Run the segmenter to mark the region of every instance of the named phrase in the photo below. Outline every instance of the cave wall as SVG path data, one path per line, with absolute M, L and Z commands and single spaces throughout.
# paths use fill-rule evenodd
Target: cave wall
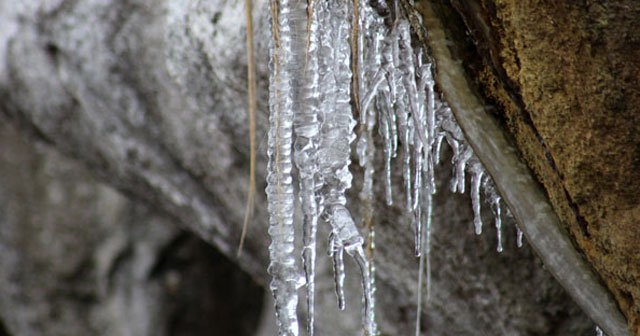
M 11 0 L 0 0 L 0 22 L 6 29 L 0 30 L 0 120 L 29 138 L 31 143 L 43 143 L 82 166 L 91 177 L 113 188 L 130 200 L 152 209 L 153 218 L 178 224 L 215 248 L 251 276 L 255 282 L 265 286 L 268 243 L 265 198 L 262 192 L 257 195 L 255 217 L 250 226 L 245 249 L 239 258 L 235 254 L 243 219 L 248 167 L 245 57 L 241 1 L 163 1 L 157 0 L 23 1 L 16 7 Z M 495 230 L 478 237 L 473 232 L 470 199 L 446 191 L 451 169 L 444 165 L 439 168 L 439 189 L 434 224 L 432 300 L 425 303 L 424 330 L 437 335 L 477 335 L 479 331 L 489 334 L 530 335 L 579 335 L 592 332 L 592 325 L 546 271 L 528 246 L 515 249 L 513 224 L 505 224 L 506 251 L 502 254 L 495 252 Z M 401 207 L 386 207 L 382 198 L 376 200 L 378 313 L 381 330 L 388 335 L 409 334 L 414 328 L 417 270 L 417 260 L 413 254 L 413 233 Z M 337 311 L 328 258 L 319 258 L 318 295 L 318 333 L 334 335 L 355 334 L 360 330 L 360 291 L 355 265 L 348 263 L 347 313 Z M 264 1 L 256 4 L 259 93 L 258 134 L 258 181 L 264 181 L 265 155 L 267 56 L 268 28 Z M 7 306 L 0 314 L 12 335 L 33 334 L 18 326 L 28 320 Z M 163 246 L 168 239 L 144 233 L 131 237 L 132 243 L 149 241 L 152 246 Z M 38 187 L 37 180 L 27 176 L 24 183 L 0 187 L 9 196 L 14 189 Z M 36 314 L 31 318 L 44 329 L 59 322 L 46 314 Z M 351 199 L 356 201 L 363 174 L 355 167 Z M 74 236 L 89 255 L 99 248 L 81 236 Z M 28 227 L 29 221 L 25 219 L 1 226 L 9 231 Z M 134 265 L 123 269 L 123 277 L 134 275 L 148 267 Z M 86 221 L 73 222 L 72 230 L 92 230 Z M 68 314 L 69 319 L 81 318 L 86 311 L 80 308 Z M 76 334 L 100 334 L 90 325 Z M 394 170 L 394 185 L 401 186 L 401 172 Z M 65 228 L 63 221 L 51 220 L 52 228 Z M 81 298 L 72 298 L 79 308 L 87 305 Z M 73 172 L 61 177 L 64 182 L 80 174 Z M 149 225 L 156 231 L 164 226 L 153 220 Z M 14 247 L 15 253 L 24 253 L 28 249 L 20 245 Z M 46 304 L 45 298 L 34 298 L 34 304 Z M 376 195 L 383 195 L 381 184 L 377 184 Z M 36 199 L 34 195 L 26 195 L 25 202 Z M 378 157 L 377 168 L 382 168 L 382 157 Z M 352 210 L 358 215 L 358 206 L 353 202 Z M 79 284 L 93 279 L 80 277 Z M 258 182 L 258 190 L 264 190 L 264 183 Z M 383 169 L 376 169 L 380 181 Z M 10 176 L 21 169 L 13 167 Z M 52 279 L 63 276 L 54 272 Z
M 636 247 L 640 237 L 640 179 L 637 171 L 640 161 L 640 114 L 638 110 L 640 67 L 640 6 L 636 1 L 577 2 L 573 1 L 484 1 L 451 1 L 448 5 L 459 14 L 458 22 L 474 41 L 461 47 L 460 57 L 465 59 L 468 73 L 475 79 L 480 92 L 495 109 L 495 114 L 501 118 L 517 144 L 523 157 L 543 185 L 554 208 L 575 242 L 615 296 L 634 333 L 640 333 L 640 262 Z

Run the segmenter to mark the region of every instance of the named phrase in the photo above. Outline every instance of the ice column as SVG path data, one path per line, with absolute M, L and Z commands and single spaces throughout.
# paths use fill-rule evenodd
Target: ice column
M 348 2 L 336 1 L 322 2 L 319 6 L 318 19 L 322 27 L 319 37 L 319 88 L 321 104 L 322 123 L 319 135 L 320 139 L 316 154 L 320 183 L 319 197 L 323 220 L 331 225 L 330 246 L 330 253 L 334 261 L 335 279 L 339 306 L 342 310 L 345 306 L 343 289 L 344 273 L 343 255 L 345 251 L 355 258 L 362 272 L 365 307 L 364 312 L 365 329 L 371 335 L 376 335 L 376 325 L 372 317 L 373 303 L 368 261 L 365 257 L 363 247 L 364 240 L 360 234 L 346 205 L 345 191 L 351 187 L 352 176 L 349 170 L 351 149 L 351 144 L 355 138 L 355 121 L 352 114 L 351 103 L 351 47 L 349 43 L 351 28 L 350 22 L 351 8 Z M 327 6 L 325 11 L 322 6 Z
M 291 172 L 292 168 L 292 128 L 296 97 L 294 81 L 300 74 L 301 63 L 295 58 L 294 50 L 297 27 L 302 21 L 304 10 L 299 9 L 287 0 L 280 0 L 271 2 L 272 22 L 272 38 L 270 52 L 270 65 L 271 69 L 269 105 L 270 112 L 269 121 L 270 126 L 268 136 L 268 166 L 266 194 L 268 199 L 269 227 L 268 231 L 272 241 L 269 247 L 270 263 L 268 270 L 271 276 L 270 289 L 274 295 L 279 335 L 296 336 L 299 332 L 296 307 L 298 302 L 297 288 L 300 284 L 300 274 L 296 264 L 294 241 L 293 215 L 294 197 Z
M 316 240 L 319 211 L 316 194 L 317 190 L 318 165 L 316 155 L 319 144 L 319 137 L 321 122 L 319 85 L 320 81 L 319 64 L 319 12 L 325 12 L 327 8 L 319 2 L 310 0 L 307 5 L 307 16 L 303 79 L 300 98 L 301 108 L 295 112 L 294 121 L 294 159 L 299 177 L 299 197 L 303 215 L 303 250 L 302 255 L 306 281 L 307 303 L 307 328 L 309 336 L 314 336 L 315 308 L 315 280 Z

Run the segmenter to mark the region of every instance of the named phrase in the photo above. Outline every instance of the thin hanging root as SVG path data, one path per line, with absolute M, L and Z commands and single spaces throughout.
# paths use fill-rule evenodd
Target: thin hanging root
M 254 50 L 252 12 L 253 5 L 251 0 L 245 0 L 246 30 L 247 66 L 247 77 L 248 105 L 250 154 L 249 188 L 247 194 L 247 203 L 243 225 L 239 244 L 237 252 L 239 258 L 242 252 L 247 232 L 248 226 L 254 211 L 255 195 L 256 189 L 255 176 L 256 154 L 256 121 L 255 119 L 257 107 L 256 80 L 256 63 Z
M 310 33 L 312 24 L 313 23 L 312 18 L 314 9 L 313 0 L 307 0 L 307 9 L 306 13 L 307 23 L 306 27 L 307 37 L 305 51 L 306 51 L 305 56 L 305 73 L 306 71 L 306 64 L 308 64 L 308 56 L 309 56 L 308 52 L 310 48 L 311 43 L 311 39 L 312 37 Z
M 422 235 L 420 238 L 420 244 L 419 251 L 420 249 L 419 258 L 418 277 L 417 300 L 416 322 L 415 335 L 420 336 L 421 334 L 421 328 L 422 306 L 422 291 L 423 283 L 424 263 L 425 253 L 422 252 L 424 242 L 422 240 Z
M 366 207 L 365 213 L 363 217 L 363 223 L 364 223 L 363 227 L 366 227 L 368 233 L 366 243 L 366 253 L 369 260 L 373 263 L 375 247 L 375 224 L 373 221 L 373 211 L 370 203 L 364 207 Z
M 351 58 L 352 76 L 351 88 L 353 102 L 355 102 L 355 115 L 356 119 L 363 118 L 366 111 L 361 110 L 360 99 L 361 92 L 360 91 L 361 79 L 359 70 L 362 65 L 359 60 L 360 55 L 359 52 L 359 24 L 360 20 L 359 15 L 359 0 L 353 0 L 353 16 L 351 38 Z

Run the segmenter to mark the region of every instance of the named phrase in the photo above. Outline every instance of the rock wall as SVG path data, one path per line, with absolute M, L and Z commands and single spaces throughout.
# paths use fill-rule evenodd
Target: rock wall
M 483 1 L 450 1 L 463 20 L 457 21 L 470 32 L 477 44 L 465 47 L 469 73 L 478 80 L 478 87 L 503 119 L 526 160 L 544 186 L 556 211 L 576 243 L 613 293 L 635 334 L 640 333 L 639 261 L 636 247 L 640 234 L 637 223 L 640 218 L 639 182 L 637 168 L 640 163 L 640 155 L 637 149 L 640 142 L 638 105 L 640 94 L 637 82 L 640 77 L 640 5 L 634 1 L 585 2 Z
M 267 246 L 265 196 L 258 192 L 255 212 L 242 256 L 234 256 L 241 230 L 248 179 L 248 129 L 246 119 L 246 83 L 242 1 L 166 1 L 154 0 L 24 1 L 13 7 L 10 0 L 0 0 L 0 22 L 8 28 L 0 32 L 0 120 L 11 128 L 70 157 L 99 180 L 127 196 L 109 196 L 148 210 L 152 219 L 135 233 L 118 239 L 117 231 L 140 219 L 119 218 L 117 209 L 105 209 L 90 216 L 115 216 L 110 225 L 105 224 L 105 236 L 68 235 L 72 243 L 82 247 L 77 256 L 116 253 L 99 252 L 104 241 L 122 239 L 132 245 L 153 246 L 151 253 L 128 251 L 138 263 L 126 263 L 111 281 L 149 273 L 149 260 L 176 236 L 176 229 L 158 222 L 175 222 L 210 244 L 250 275 L 258 284 L 266 284 Z M 495 252 L 495 230 L 474 236 L 470 199 L 447 192 L 450 167 L 439 167 L 440 192 L 435 199 L 431 302 L 425 303 L 424 330 L 434 335 L 477 335 L 479 331 L 489 334 L 528 335 L 578 335 L 592 332 L 592 326 L 545 270 L 527 246 L 516 249 L 514 225 L 505 224 L 506 250 L 502 255 Z M 1 302 L 24 302 L 23 310 L 0 304 L 0 316 L 11 335 L 30 335 L 46 329 L 48 335 L 106 334 L 95 321 L 115 321 L 109 328 L 134 328 L 104 316 L 125 316 L 140 329 L 128 329 L 132 335 L 144 335 L 146 329 L 167 325 L 153 322 L 168 318 L 160 313 L 169 303 L 142 294 L 156 289 L 125 280 L 121 287 L 127 299 L 108 312 L 111 296 L 89 299 L 71 293 L 93 282 L 93 278 L 80 276 L 70 292 L 38 282 L 32 288 L 71 301 L 66 316 L 79 330 L 53 328 L 61 323 L 52 314 L 39 312 L 49 300 L 32 294 L 26 282 L 5 282 L 0 290 Z M 417 261 L 413 254 L 413 233 L 400 207 L 385 208 L 382 198 L 374 207 L 377 232 L 378 316 L 383 334 L 400 336 L 414 331 Z M 360 289 L 355 265 L 348 264 L 347 312 L 336 310 L 328 259 L 320 256 L 318 283 L 318 335 L 348 335 L 360 332 Z M 258 139 L 259 143 L 258 190 L 264 190 L 267 57 L 267 30 L 264 1 L 256 4 L 259 87 Z M 16 210 L 8 209 L 0 223 L 7 234 L 0 246 L 14 252 L 0 255 L 7 268 L 16 267 L 14 255 L 31 254 L 31 245 L 18 244 L 36 239 L 29 231 L 16 241 L 13 233 L 45 222 L 17 216 Z M 57 182 L 42 181 L 14 166 L 6 176 L 23 173 L 25 183 L 0 183 L 2 194 L 10 198 L 27 188 L 50 188 L 50 183 L 67 183 L 81 173 L 64 173 Z M 39 262 L 32 274 L 63 267 L 46 277 L 65 283 L 65 272 L 77 272 L 76 261 L 65 261 L 69 252 Z M 96 217 L 92 221 L 51 218 L 43 239 L 52 240 L 60 229 L 94 233 Z M 358 216 L 357 195 L 363 173 L 356 168 L 351 207 Z M 115 193 L 93 183 L 87 187 L 89 198 Z M 17 202 L 30 203 L 40 193 L 27 193 Z M 70 186 L 57 191 L 63 199 L 74 195 Z M 15 289 L 29 294 L 7 301 Z M 228 274 L 222 270 L 213 270 L 206 279 Z M 100 310 L 84 309 L 98 299 Z M 140 306 L 141 318 L 127 312 Z M 401 186 L 401 172 L 394 172 L 394 180 Z M 32 322 L 42 329 L 22 328 Z M 185 331 L 164 330 L 169 336 Z M 252 296 L 261 303 L 262 294 Z

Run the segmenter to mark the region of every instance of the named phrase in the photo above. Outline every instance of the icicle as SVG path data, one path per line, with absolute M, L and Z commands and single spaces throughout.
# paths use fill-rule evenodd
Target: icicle
M 299 174 L 299 195 L 303 217 L 302 257 L 307 288 L 308 334 L 314 335 L 315 268 L 317 223 L 320 218 L 331 226 L 330 245 L 339 309 L 345 309 L 344 278 L 344 251 L 354 258 L 361 271 L 364 303 L 363 322 L 367 335 L 376 335 L 374 291 L 375 266 L 373 260 L 375 232 L 373 222 L 374 131 L 376 127 L 383 141 L 385 199 L 390 206 L 393 202 L 392 159 L 402 152 L 401 168 L 405 197 L 403 208 L 411 213 L 415 234 L 415 254 L 420 257 L 416 336 L 420 331 L 423 281 L 426 281 L 426 298 L 431 298 L 431 247 L 432 199 L 436 189 L 434 167 L 439 163 L 442 141 L 446 139 L 453 151 L 451 191 L 465 193 L 465 174 L 471 174 L 471 193 L 475 233 L 480 234 L 482 230 L 480 191 L 482 187 L 494 213 L 499 252 L 503 250 L 501 230 L 502 223 L 500 197 L 471 149 L 446 102 L 437 98 L 431 63 L 423 64 L 423 50 L 414 51 L 411 45 L 410 26 L 400 11 L 398 0 L 394 0 L 391 10 L 394 21 L 390 32 L 382 17 L 364 0 L 350 2 L 307 0 L 308 9 L 305 16 L 304 3 L 287 0 L 272 0 L 273 42 L 271 49 L 269 157 L 267 184 L 269 215 L 271 289 L 275 297 L 279 335 L 298 336 L 296 309 L 301 277 L 296 265 L 294 242 L 293 215 L 292 155 Z M 349 171 L 351 144 L 355 138 L 352 104 L 359 109 L 360 135 L 356 147 L 358 160 L 364 171 L 363 187 L 359 197 L 363 201 L 362 220 L 368 231 L 367 255 L 363 247 L 364 242 L 347 207 L 345 192 L 351 187 L 352 177 Z M 522 232 L 517 228 L 518 247 L 522 245 Z
M 453 166 L 453 176 L 451 182 L 451 191 L 463 194 L 465 191 L 465 173 L 467 161 L 470 159 L 473 153 L 470 147 L 463 141 L 456 139 L 453 135 L 447 134 L 446 138 L 453 151 L 452 161 L 451 162 Z
M 396 122 L 396 115 L 393 109 L 396 98 L 396 88 L 395 86 L 396 66 L 391 45 L 395 42 L 387 36 L 384 42 L 384 46 L 382 49 L 382 67 L 385 71 L 386 77 L 386 85 L 382 86 L 379 93 L 382 98 L 379 106 L 379 110 L 385 119 L 384 124 L 387 130 L 383 130 L 383 136 L 385 140 L 385 149 L 388 153 L 385 153 L 386 163 L 385 167 L 387 179 L 387 204 L 390 205 L 393 203 L 390 196 L 391 192 L 390 173 L 391 168 L 390 159 L 396 155 L 398 144 L 398 132 Z
M 307 297 L 307 311 L 308 315 L 307 324 L 308 336 L 314 336 L 315 306 L 315 271 L 317 226 L 319 213 L 316 197 L 316 180 L 318 172 L 317 162 L 315 158 L 316 151 L 319 144 L 320 119 L 319 112 L 319 67 L 318 60 L 319 52 L 318 37 L 319 11 L 327 11 L 322 4 L 318 6 L 313 0 L 309 0 L 307 10 L 306 43 L 304 74 L 304 80 L 302 84 L 301 101 L 301 108 L 295 113 L 294 124 L 295 139 L 294 144 L 294 158 L 299 174 L 300 189 L 299 194 L 303 216 L 303 261 L 306 281 Z
M 397 49 L 396 36 L 393 31 L 385 40 L 385 45 L 382 50 L 382 66 L 386 71 L 386 79 L 387 85 L 381 88 L 384 99 L 383 106 L 388 119 L 389 130 L 390 130 L 389 134 L 392 146 L 391 156 L 395 157 L 397 153 L 398 143 L 398 137 L 397 118 L 394 107 L 398 96 L 396 83 L 397 83 L 396 77 L 398 73 L 397 68 L 398 64 L 395 60 L 394 53 Z
M 457 182 L 457 186 L 452 189 L 458 190 L 456 191 L 461 194 L 465 193 L 465 188 L 466 178 L 465 173 L 467 165 L 468 160 L 472 157 L 473 153 L 469 145 L 465 143 L 461 143 L 458 153 L 457 157 L 455 157 L 455 173 L 456 175 L 455 179 Z
M 368 40 L 371 49 L 367 51 L 368 57 L 364 66 L 367 77 L 365 90 L 366 94 L 361 97 L 361 106 L 363 111 L 369 111 L 372 102 L 377 95 L 380 87 L 385 81 L 388 70 L 382 67 L 382 44 L 387 30 L 382 19 L 375 14 L 369 5 L 364 6 L 365 12 L 365 16 L 360 19 L 365 21 L 366 31 L 371 34 Z M 372 121 L 369 117 L 369 123 Z
M 501 198 L 497 196 L 494 200 L 494 209 L 495 223 L 497 234 L 497 249 L 498 253 L 503 251 L 501 227 L 502 227 L 501 211 L 501 207 L 500 202 Z
M 366 5 L 366 1 L 357 0 L 353 0 L 353 10 L 354 24 L 353 28 L 355 40 L 351 42 L 355 45 L 354 51 L 355 53 L 354 57 L 355 61 L 354 67 L 356 71 L 355 77 L 357 85 L 355 87 L 356 91 L 355 96 L 359 99 L 356 103 L 360 109 L 360 123 L 365 125 L 367 116 L 364 109 L 361 104 L 362 102 L 362 95 L 364 95 L 366 91 L 365 75 L 364 54 L 364 43 L 365 23 L 366 15 L 365 11 Z
M 433 147 L 434 151 L 434 161 L 433 159 L 434 165 L 436 165 L 440 163 L 441 153 L 441 146 L 445 136 L 443 132 L 438 132 L 438 133 L 435 138 Z
M 380 54 L 373 60 L 377 66 L 377 76 L 384 76 L 384 80 L 377 87 L 378 93 L 375 107 L 378 112 L 379 132 L 384 141 L 385 175 L 385 197 L 387 205 L 393 205 L 391 174 L 391 160 L 395 155 L 397 147 L 397 133 L 395 115 L 392 110 L 394 95 L 393 83 L 394 69 L 393 56 L 387 39 L 382 40 L 382 35 L 384 35 L 383 22 L 377 22 L 379 29 L 374 41 L 374 51 Z M 374 78 L 374 81 L 379 80 Z
M 344 246 L 342 246 L 342 243 L 336 241 L 336 236 L 332 233 L 330 240 L 330 255 L 333 260 L 333 265 L 334 277 L 335 289 L 338 302 L 338 307 L 340 310 L 344 310 L 346 305 L 345 303 L 344 284 L 345 275 L 344 258 Z
M 365 95 L 363 97 L 361 104 L 362 110 L 365 111 L 369 108 L 378 91 L 379 86 L 385 81 L 385 74 L 386 72 L 382 69 L 378 69 L 379 71 L 374 75 L 372 80 L 371 87 L 367 90 Z
M 419 114 L 419 102 L 420 98 L 418 92 L 415 70 L 416 70 L 416 62 L 414 61 L 413 50 L 411 46 L 410 29 L 409 22 L 402 20 L 398 27 L 399 32 L 400 56 L 400 62 L 402 70 L 404 73 L 402 78 L 409 104 L 409 111 L 414 115 Z
M 464 193 L 465 189 L 465 174 L 466 164 L 473 154 L 472 149 L 466 143 L 464 140 L 464 136 L 448 106 L 441 109 L 441 115 L 440 126 L 448 143 L 452 149 L 453 153 L 451 162 L 454 168 L 453 171 L 453 175 L 450 186 L 452 192 Z M 439 161 L 439 151 L 440 144 L 436 144 L 436 156 Z M 441 142 L 440 138 L 435 140 Z
M 508 206 L 505 207 L 506 211 L 505 213 L 508 222 L 515 222 L 514 226 L 516 227 L 516 243 L 518 248 L 521 248 L 523 245 L 524 234 L 520 227 L 520 226 L 516 221 Z
M 405 191 L 405 210 L 409 213 L 412 209 L 411 176 L 410 161 L 411 163 L 410 147 L 411 141 L 410 137 L 411 129 L 408 110 L 406 106 L 406 101 L 408 93 L 405 85 L 408 69 L 412 65 L 405 64 L 405 59 L 401 57 L 400 47 L 403 37 L 408 39 L 408 22 L 404 21 L 397 21 L 391 36 L 391 54 L 395 68 L 391 69 L 390 74 L 390 81 L 394 110 L 394 114 L 397 119 L 398 124 L 398 134 L 400 137 L 403 159 L 402 173 L 403 177 L 403 184 Z
M 425 137 L 423 127 L 416 127 L 415 131 L 414 140 L 413 154 L 414 160 L 414 178 L 413 191 L 414 193 L 413 198 L 412 211 L 418 209 L 421 197 L 421 193 L 423 181 L 422 179 L 423 171 L 423 164 L 425 157 L 424 153 L 428 153 L 428 151 L 424 151 L 425 144 L 421 138 Z M 418 113 L 414 119 L 416 123 L 423 122 L 423 113 Z M 427 184 L 429 181 L 427 178 Z
M 421 132 L 424 136 L 422 142 L 424 147 L 422 163 L 425 174 L 424 183 L 427 183 L 430 190 L 435 193 L 435 188 L 434 155 L 436 143 L 436 125 L 435 94 L 434 89 L 435 83 L 432 77 L 431 70 L 431 63 L 423 64 L 423 50 L 419 48 L 417 58 L 417 64 L 419 81 L 418 85 L 419 101 L 420 104 L 419 109 L 420 114 L 418 124 L 423 126 Z
M 414 165 L 413 200 L 409 196 L 406 201 L 410 202 L 408 209 L 413 212 L 418 206 L 420 194 L 422 163 L 423 158 L 422 153 L 422 146 L 429 145 L 424 126 L 426 122 L 423 116 L 424 96 L 424 91 L 418 91 L 418 85 L 416 82 L 416 62 L 414 61 L 413 48 L 411 47 L 410 28 L 408 21 L 401 21 L 398 27 L 401 47 L 400 54 L 401 69 L 404 73 L 403 80 L 411 114 L 411 118 L 407 118 L 407 126 L 409 135 L 406 140 L 407 144 L 412 144 L 414 149 L 413 154 Z M 411 179 L 411 170 L 405 167 L 408 176 L 409 182 Z M 411 181 L 408 184 L 407 192 L 411 192 Z M 409 160 L 405 158 L 405 165 L 409 166 Z M 405 150 L 406 155 L 409 150 Z
M 475 162 L 471 166 L 471 188 L 470 193 L 474 215 L 473 221 L 476 235 L 480 235 L 482 231 L 483 224 L 481 216 L 481 205 L 480 192 L 481 182 L 484 175 L 484 170 L 479 162 Z
M 381 94 L 383 98 L 379 105 L 381 113 L 379 113 L 379 123 L 380 125 L 379 130 L 384 140 L 385 171 L 385 194 L 386 204 L 390 206 L 393 204 L 391 175 L 391 161 L 393 150 L 393 143 L 391 131 L 391 121 L 389 117 L 388 105 L 386 105 L 389 101 L 388 93 L 383 91 Z
M 458 173 L 458 167 L 456 163 L 457 159 L 460 154 L 460 143 L 448 134 L 444 137 L 448 140 L 447 141 L 453 152 L 451 163 L 453 167 L 453 171 L 452 178 L 450 184 L 450 190 L 454 193 L 458 191 L 458 185 L 460 184 L 459 179 L 460 175 Z
M 421 226 L 424 226 L 423 230 L 426 230 L 426 236 L 421 236 L 420 247 L 420 255 L 418 271 L 418 279 L 416 324 L 415 335 L 420 336 L 420 329 L 422 313 L 422 296 L 424 272 L 426 274 L 427 300 L 430 300 L 431 296 L 431 273 L 430 254 L 432 214 L 432 197 L 433 193 L 428 190 L 424 194 L 424 205 L 426 213 L 424 219 L 421 223 Z M 426 271 L 424 268 L 426 262 Z
M 422 235 L 423 231 L 422 224 L 422 216 L 421 209 L 417 208 L 413 213 L 413 217 L 412 219 L 415 232 L 414 234 L 415 252 L 416 257 L 422 257 Z
M 375 286 L 375 265 L 374 261 L 375 241 L 375 224 L 373 220 L 373 204 L 374 200 L 373 187 L 373 179 L 375 172 L 374 162 L 375 148 L 373 137 L 373 133 L 378 116 L 377 109 L 371 103 L 377 100 L 378 87 L 385 81 L 385 72 L 381 67 L 381 41 L 384 37 L 385 26 L 380 18 L 374 18 L 374 14 L 368 5 L 363 5 L 362 8 L 365 14 L 360 16 L 360 20 L 364 20 L 364 26 L 371 35 L 367 40 L 371 49 L 363 66 L 365 73 L 373 80 L 366 80 L 364 85 L 366 93 L 361 99 L 361 113 L 366 117 L 361 119 L 363 131 L 358 145 L 361 155 L 360 164 L 364 169 L 363 187 L 360 195 L 363 205 L 363 226 L 368 229 L 367 252 L 369 262 L 367 269 L 367 274 L 361 269 L 363 275 L 364 303 L 365 309 L 364 320 L 365 325 L 372 324 L 364 329 L 375 331 L 375 308 L 366 308 L 374 306 Z M 368 277 L 369 281 L 365 282 Z
M 414 182 L 413 189 L 414 191 L 412 209 L 414 213 L 413 219 L 414 221 L 416 249 L 416 256 L 420 256 L 420 250 L 419 246 L 422 239 L 422 226 L 420 225 L 421 219 L 420 202 L 423 196 L 421 193 L 422 187 L 422 174 L 423 176 L 422 165 L 423 158 L 422 151 L 422 143 L 418 141 L 414 148 Z
M 485 192 L 485 194 L 489 199 L 494 217 L 497 237 L 497 251 L 502 253 L 503 249 L 501 228 L 502 230 L 501 207 L 501 203 L 500 205 L 501 197 L 497 193 L 490 177 L 486 176 L 483 183 Z
M 363 277 L 364 303 L 365 308 L 364 317 L 365 330 L 372 334 L 376 333 L 374 300 L 375 292 L 375 265 L 373 258 L 375 247 L 375 225 L 373 221 L 373 204 L 374 200 L 373 187 L 373 177 L 375 173 L 374 162 L 375 149 L 373 137 L 373 132 L 379 115 L 377 106 L 372 106 L 372 102 L 379 100 L 378 95 L 380 85 L 384 82 L 386 71 L 381 67 L 382 61 L 381 53 L 382 43 L 386 29 L 382 19 L 376 16 L 366 1 L 361 7 L 364 13 L 360 18 L 364 23 L 364 28 L 370 35 L 367 40 L 370 50 L 363 66 L 365 73 L 369 78 L 366 82 L 366 93 L 361 99 L 361 113 L 366 116 L 363 125 L 365 131 L 361 138 L 366 140 L 366 153 L 363 167 L 364 171 L 363 189 L 360 196 L 364 203 L 365 209 L 363 217 L 363 221 L 368 231 L 368 256 L 370 261 L 368 265 L 364 264 L 366 260 L 363 255 L 358 258 L 362 259 L 359 263 Z M 362 55 L 366 55 L 363 49 Z
M 329 2 L 327 17 L 330 24 L 324 28 L 331 27 L 331 34 L 323 33 L 320 38 L 325 40 L 321 44 L 329 46 L 330 52 L 322 55 L 327 69 L 325 75 L 326 85 L 322 91 L 322 100 L 327 103 L 323 106 L 324 119 L 321 130 L 321 139 L 317 154 L 318 164 L 323 183 L 320 193 L 324 202 L 323 219 L 331 225 L 331 252 L 333 256 L 339 306 L 342 310 L 345 306 L 343 288 L 344 271 L 343 254 L 344 250 L 354 258 L 361 268 L 365 307 L 364 308 L 364 319 L 365 329 L 371 336 L 377 333 L 376 323 L 371 316 L 374 307 L 368 263 L 362 247 L 364 240 L 358 231 L 346 204 L 345 191 L 351 187 L 352 176 L 349 170 L 351 148 L 350 144 L 355 138 L 354 128 L 355 124 L 351 111 L 350 90 L 351 76 L 350 57 L 351 51 L 348 39 L 350 30 L 349 9 L 346 2 Z
M 347 250 L 347 252 L 354 258 L 362 273 L 363 299 L 364 308 L 363 319 L 366 335 L 370 336 L 374 336 L 378 334 L 377 325 L 375 319 L 375 306 L 374 293 L 375 291 L 373 273 L 369 270 L 373 269 L 367 260 L 361 245 L 359 245 Z
M 520 248 L 523 246 L 523 232 L 517 224 L 516 225 L 516 237 L 517 247 Z
M 403 145 L 403 178 L 405 190 L 405 211 L 410 213 L 413 209 L 412 190 L 412 186 L 411 161 L 411 152 L 410 147 L 408 142 Z M 409 141 L 410 137 L 408 127 L 406 131 L 405 141 Z
M 413 209 L 415 213 L 414 219 L 416 232 L 415 236 L 416 246 L 416 256 L 422 257 L 422 248 L 419 246 L 422 244 L 423 236 L 422 214 L 421 203 L 425 197 L 422 193 L 424 188 L 430 193 L 435 192 L 435 182 L 433 172 L 432 158 L 431 151 L 433 134 L 428 124 L 428 118 L 425 113 L 425 109 L 429 103 L 425 95 L 427 88 L 427 83 L 424 78 L 429 75 L 423 71 L 429 67 L 424 67 L 422 63 L 422 49 L 420 49 L 416 58 L 417 60 L 416 64 L 419 71 L 419 83 L 415 88 L 413 84 L 409 84 L 414 95 L 415 104 L 414 107 L 413 119 L 415 130 L 413 142 L 414 144 L 414 189 Z M 411 47 L 409 43 L 406 43 L 405 48 Z M 409 75 L 414 78 L 415 74 Z
M 363 72 L 363 79 L 361 82 L 361 126 L 363 131 L 357 145 L 357 150 L 360 164 L 364 169 L 364 176 L 363 189 L 361 195 L 361 199 L 366 202 L 369 209 L 372 205 L 373 199 L 373 184 L 374 166 L 373 164 L 375 149 L 373 142 L 373 131 L 375 127 L 377 117 L 376 108 L 372 108 L 371 103 L 376 97 L 379 87 L 385 79 L 385 71 L 380 68 L 381 61 L 380 52 L 380 41 L 383 36 L 384 27 L 379 19 L 374 19 L 374 14 L 371 9 L 367 4 L 361 4 L 359 8 L 360 10 L 360 23 L 359 38 L 363 39 L 359 43 L 359 56 L 363 59 L 359 69 Z M 364 34 L 363 27 L 373 35 L 367 40 L 371 46 L 369 57 L 364 60 Z M 369 77 L 364 77 L 365 73 Z
M 291 171 L 292 126 L 295 96 L 292 81 L 300 72 L 300 63 L 294 60 L 294 50 L 293 36 L 297 26 L 296 8 L 286 0 L 271 3 L 273 40 L 270 52 L 270 63 L 271 67 L 269 103 L 270 107 L 268 146 L 268 170 L 266 191 L 268 200 L 269 222 L 269 234 L 272 240 L 269 247 L 270 263 L 268 270 L 272 277 L 270 288 L 274 295 L 279 335 L 294 336 L 298 335 L 297 306 L 298 300 L 297 287 L 300 281 L 300 276 L 295 262 L 294 245 L 293 210 L 294 198 Z
M 436 114 L 435 105 L 435 93 L 434 89 L 435 83 L 431 73 L 431 62 L 423 66 L 422 64 L 422 52 L 420 51 L 418 58 L 419 59 L 420 89 L 423 93 L 426 89 L 427 97 L 426 105 L 427 121 L 427 128 L 428 134 L 431 138 L 429 143 L 433 143 L 433 138 L 435 135 L 435 127 L 436 123 L 435 112 Z
M 369 335 L 377 335 L 377 329 L 374 314 L 375 305 L 373 295 L 372 283 L 370 271 L 370 266 L 362 247 L 364 240 L 358 231 L 348 210 L 343 205 L 335 205 L 330 215 L 332 227 L 332 234 L 331 243 L 334 259 L 334 266 L 336 269 L 336 282 L 341 289 L 344 273 L 342 258 L 342 252 L 345 251 L 354 258 L 360 269 L 362 276 L 364 311 L 363 317 L 364 321 L 365 329 Z M 339 292 L 338 296 L 340 309 L 344 309 L 344 294 Z
M 414 190 L 414 194 L 413 198 L 414 204 L 412 205 L 414 226 L 415 232 L 415 255 L 419 257 L 421 253 L 420 245 L 422 240 L 422 234 L 423 232 L 421 222 L 421 216 L 420 201 L 423 196 L 421 195 L 420 190 L 422 190 L 422 182 L 421 178 L 422 174 L 422 144 L 414 146 L 414 162 L 415 166 L 414 171 L 415 171 Z

